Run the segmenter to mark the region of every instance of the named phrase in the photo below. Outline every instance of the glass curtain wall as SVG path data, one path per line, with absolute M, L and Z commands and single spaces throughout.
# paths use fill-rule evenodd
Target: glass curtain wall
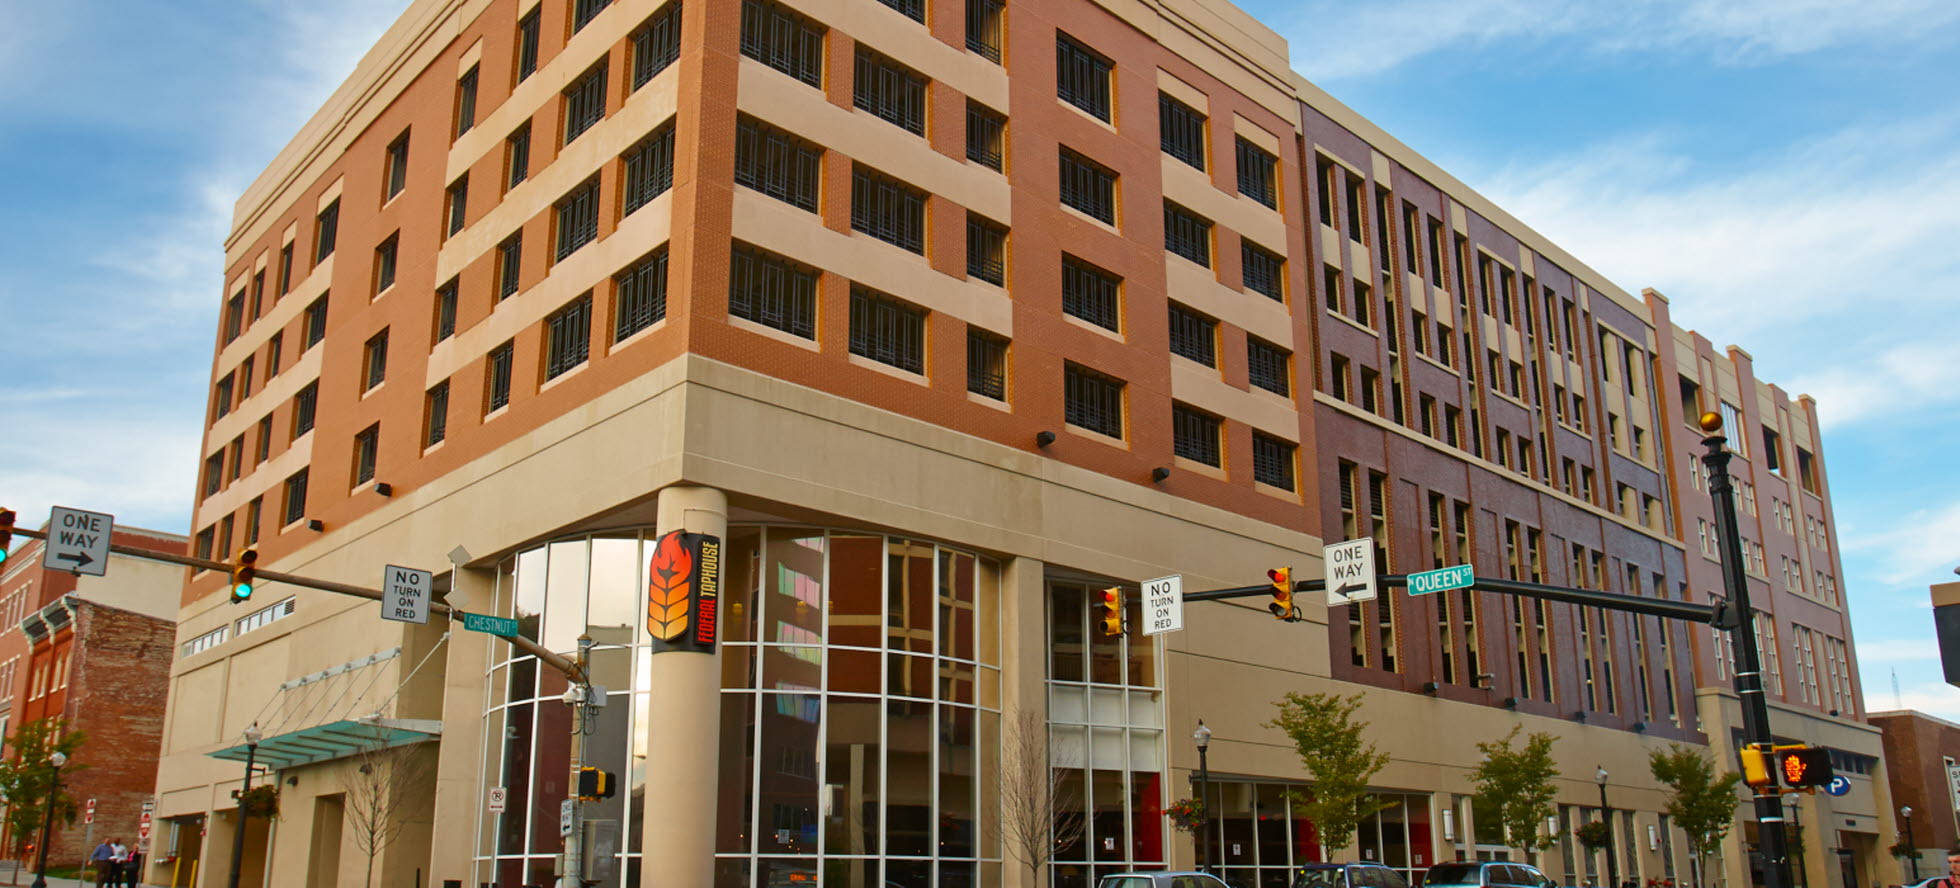
M 1000 867 L 997 780 L 1000 747 L 999 566 L 970 553 L 903 538 L 795 527 L 731 526 L 724 542 L 720 788 L 716 815 L 717 888 L 796 885 L 883 888 L 998 886 Z M 637 727 L 646 719 L 651 655 L 642 613 L 646 568 L 658 536 L 651 530 L 577 537 L 522 552 L 499 568 L 496 613 L 517 618 L 522 633 L 557 651 L 571 652 L 581 631 L 594 636 L 593 681 L 610 692 L 588 747 L 588 763 L 623 775 L 625 785 L 615 798 L 587 806 L 588 816 L 620 820 L 625 848 L 609 887 L 638 886 L 642 816 L 698 816 L 643 806 L 649 767 L 658 783 L 661 756 L 648 754 Z M 486 705 L 485 785 L 507 788 L 507 812 L 484 820 L 476 880 L 502 886 L 552 885 L 558 813 L 567 783 L 571 710 L 559 700 L 566 682 L 527 655 L 508 659 L 509 645 L 492 645 Z
M 1326 860 L 1315 828 L 1293 801 L 1295 794 L 1312 791 L 1306 783 L 1213 780 L 1212 797 L 1216 812 L 1212 831 L 1214 870 L 1231 884 L 1260 888 L 1289 888 L 1295 866 Z M 1398 871 L 1409 885 L 1417 885 L 1434 861 L 1430 798 L 1427 794 L 1383 792 L 1374 794 L 1388 806 L 1358 823 L 1354 837 L 1355 860 L 1381 863 Z

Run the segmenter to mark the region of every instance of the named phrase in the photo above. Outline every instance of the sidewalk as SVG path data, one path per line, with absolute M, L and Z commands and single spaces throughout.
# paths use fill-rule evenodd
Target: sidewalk
M 23 868 L 16 883 L 7 882 L 12 867 L 0 867 L 0 888 L 6 888 L 10 885 L 29 886 L 33 883 L 34 875 L 30 869 Z M 79 881 L 65 878 L 51 877 L 47 879 L 48 888 L 94 888 L 95 883 L 91 881 Z M 145 883 L 141 888 L 167 888 L 167 886 L 152 885 Z

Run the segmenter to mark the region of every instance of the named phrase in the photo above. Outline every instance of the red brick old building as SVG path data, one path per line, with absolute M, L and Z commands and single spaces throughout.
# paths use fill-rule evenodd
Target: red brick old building
M 1913 710 L 1869 713 L 1868 720 L 1882 731 L 1885 763 L 1888 770 L 1900 839 L 1905 840 L 1905 817 L 1901 810 L 1909 808 L 1913 843 L 1921 851 L 1917 868 L 1921 876 L 1928 877 L 1945 874 L 1945 857 L 1950 849 L 1960 848 L 1960 785 L 1954 781 L 1960 770 L 1960 725 Z
M 141 806 L 153 790 L 175 633 L 174 591 L 181 582 L 179 567 L 113 554 L 103 577 L 81 576 L 41 566 L 42 542 L 26 539 L 9 555 L 0 585 L 0 733 L 10 734 L 29 722 L 54 717 L 89 735 L 73 763 L 87 766 L 62 780 L 76 800 L 97 800 L 93 829 L 78 820 L 71 828 L 57 824 L 50 850 L 51 861 L 80 861 L 91 842 L 118 835 L 134 845 Z M 137 528 L 117 528 L 113 543 L 181 554 L 188 540 L 181 536 Z M 14 838 L 7 835 L 0 847 L 14 848 Z

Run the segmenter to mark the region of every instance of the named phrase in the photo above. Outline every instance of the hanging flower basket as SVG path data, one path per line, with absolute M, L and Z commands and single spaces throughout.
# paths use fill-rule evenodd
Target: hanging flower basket
M 1610 827 L 1603 821 L 1594 820 L 1583 824 L 1575 831 L 1580 843 L 1591 850 L 1606 846 L 1610 841 Z
M 278 794 L 274 786 L 262 785 L 241 792 L 238 796 L 239 808 L 247 818 L 277 819 L 279 809 Z
M 1176 801 L 1165 809 L 1165 813 L 1171 820 L 1173 825 L 1181 831 L 1189 833 L 1196 831 L 1209 819 L 1203 802 L 1197 799 L 1187 798 Z

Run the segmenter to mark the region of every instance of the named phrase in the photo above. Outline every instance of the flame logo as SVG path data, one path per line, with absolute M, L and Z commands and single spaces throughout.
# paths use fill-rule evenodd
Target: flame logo
M 647 627 L 652 637 L 664 642 L 672 642 L 686 634 L 692 587 L 693 556 L 681 542 L 682 532 L 676 531 L 663 536 L 657 546 L 649 566 L 648 607 Z

